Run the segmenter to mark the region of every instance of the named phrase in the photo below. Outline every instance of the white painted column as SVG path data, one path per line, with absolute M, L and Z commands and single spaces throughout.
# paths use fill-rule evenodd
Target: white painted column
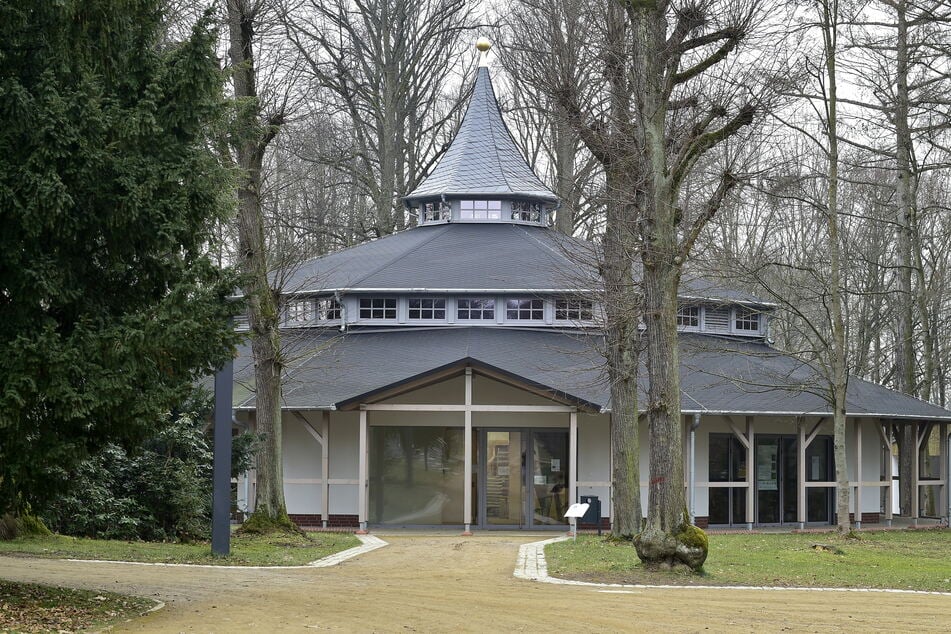
M 920 467 L 919 463 L 921 440 L 920 434 L 921 430 L 921 423 L 905 423 L 913 425 L 914 432 L 913 436 L 915 441 L 912 464 L 912 484 L 911 488 L 912 498 L 911 502 L 912 524 L 917 526 L 919 518 L 919 487 Z
M 891 526 L 893 517 L 894 474 L 893 471 L 893 423 L 888 423 L 884 430 L 883 439 L 883 443 L 885 447 L 885 476 L 888 485 L 886 491 L 887 491 L 885 507 L 885 520 L 886 526 Z
M 948 453 L 949 449 L 947 439 L 947 424 L 941 423 L 939 427 L 939 476 L 942 482 L 941 491 L 945 494 L 940 496 L 939 507 L 939 512 L 944 511 L 943 515 L 946 517 L 951 517 L 951 503 L 949 503 L 949 474 L 949 464 Z
M 465 403 L 466 407 L 464 413 L 465 420 L 464 459 L 464 535 L 468 536 L 472 534 L 471 531 L 473 503 L 472 496 L 472 423 L 472 368 L 466 368 L 465 381 Z
M 797 523 L 800 530 L 804 529 L 807 521 L 806 464 L 806 448 L 807 450 L 805 422 L 802 418 L 797 419 L 798 445 L 797 486 Z
M 756 482 L 755 478 L 756 464 L 754 428 L 753 416 L 746 416 L 747 439 L 748 443 L 747 450 L 747 475 L 748 491 L 746 503 L 747 526 L 747 530 L 752 530 L 754 522 L 754 504 L 756 492 Z
M 322 420 L 321 433 L 323 440 L 321 447 L 322 501 L 322 509 L 321 514 L 323 527 L 327 529 L 329 522 L 329 499 L 330 495 L 329 472 L 329 437 L 330 415 L 329 410 L 322 412 Z
M 577 494 L 577 483 L 578 479 L 577 470 L 578 442 L 578 429 L 577 412 L 573 411 L 569 413 L 569 462 L 568 466 L 569 474 L 569 497 L 568 506 L 578 501 Z
M 358 534 L 367 534 L 368 510 L 368 413 L 365 409 L 360 409 L 359 447 L 358 501 L 358 509 L 359 529 Z
M 855 418 L 856 442 L 856 478 L 854 514 L 854 525 L 856 529 L 860 529 L 862 524 L 862 458 L 862 430 L 861 419 Z

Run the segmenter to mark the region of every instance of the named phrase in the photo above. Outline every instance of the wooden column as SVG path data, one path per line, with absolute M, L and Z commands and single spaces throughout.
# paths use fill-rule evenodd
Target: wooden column
M 754 504 L 756 492 L 755 479 L 756 463 L 754 431 L 754 420 L 752 416 L 746 416 L 747 442 L 747 475 L 748 491 L 746 503 L 747 529 L 752 530 L 754 522 Z
M 577 494 L 577 480 L 578 482 L 577 469 L 578 437 L 577 414 L 576 410 L 569 413 L 569 462 L 568 466 L 569 474 L 569 506 L 578 501 Z
M 940 433 L 939 437 L 940 441 L 939 453 L 940 466 L 939 466 L 942 483 L 941 489 L 943 493 L 939 506 L 944 512 L 945 518 L 951 518 L 951 495 L 948 494 L 951 489 L 951 482 L 949 480 L 951 465 L 949 465 L 948 426 L 945 422 L 940 425 Z M 951 519 L 949 519 L 949 524 L 951 524 Z
M 806 464 L 806 451 L 807 447 L 806 436 L 805 421 L 801 418 L 797 418 L 798 449 L 797 482 L 797 522 L 799 530 L 804 529 L 807 521 Z
M 854 511 L 854 522 L 855 528 L 860 529 L 862 522 L 862 461 L 863 457 L 862 452 L 862 430 L 861 419 L 855 418 L 856 445 L 856 470 L 855 468 L 856 479 Z
M 880 423 L 880 431 L 884 448 L 884 476 L 886 481 L 886 485 L 885 489 L 886 493 L 885 512 L 885 522 L 886 526 L 891 526 L 893 515 L 893 506 L 894 478 L 892 458 L 893 458 L 893 423 L 888 423 L 883 426 Z
M 465 379 L 465 400 L 464 423 L 465 427 L 464 448 L 464 535 L 471 536 L 472 512 L 472 456 L 473 452 L 472 441 L 472 383 L 473 377 L 471 368 L 466 368 Z
M 368 412 L 361 408 L 360 413 L 359 446 L 358 502 L 358 513 L 359 527 L 358 534 L 367 534 L 368 510 Z
M 912 468 L 912 484 L 911 488 L 912 498 L 911 502 L 912 520 L 912 525 L 917 525 L 919 517 L 919 485 L 920 467 L 919 463 L 921 442 L 920 431 L 921 425 L 918 423 L 905 423 L 914 425 L 914 432 L 915 445 L 913 453 Z
M 329 473 L 329 437 L 330 415 L 330 411 L 322 411 L 322 420 L 321 433 L 323 440 L 321 447 L 322 506 L 321 518 L 323 527 L 327 529 L 329 521 L 330 474 Z

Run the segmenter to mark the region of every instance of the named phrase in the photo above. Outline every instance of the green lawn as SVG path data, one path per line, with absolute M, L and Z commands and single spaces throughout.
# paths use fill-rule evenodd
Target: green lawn
M 702 574 L 674 571 L 647 571 L 640 564 L 633 546 L 593 536 L 581 536 L 576 540 L 557 543 L 545 547 L 549 574 L 555 577 L 595 582 L 649 584 L 888 588 L 951 592 L 951 531 L 946 530 L 861 532 L 859 539 L 848 539 L 832 534 L 751 534 L 709 535 L 710 552 Z M 813 548 L 813 544 L 825 544 L 841 550 L 840 554 Z
M 34 556 L 52 558 L 96 559 L 162 563 L 175 563 L 264 566 L 271 565 L 301 565 L 361 544 L 354 535 L 337 533 L 309 533 L 301 536 L 266 537 L 246 535 L 233 535 L 230 557 L 216 557 L 211 554 L 210 543 L 187 544 L 85 539 L 55 535 L 48 537 L 30 537 L 0 542 L 0 555 Z
M 77 590 L 25 583 L 16 583 L 0 580 L 0 632 L 69 632 L 83 630 L 98 630 L 111 624 L 140 615 L 153 607 L 156 603 L 146 599 L 103 592 Z

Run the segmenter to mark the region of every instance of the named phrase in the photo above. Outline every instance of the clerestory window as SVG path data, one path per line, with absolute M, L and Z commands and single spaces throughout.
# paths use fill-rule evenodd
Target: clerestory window
M 328 321 L 341 319 L 341 309 L 340 305 L 335 298 L 318 298 L 315 303 L 316 309 L 316 319 L 319 321 Z
M 542 222 L 542 205 L 536 202 L 520 201 L 513 201 L 512 206 L 511 219 L 514 220 L 529 222 Z
M 555 319 L 558 321 L 589 321 L 593 320 L 594 314 L 593 301 L 582 299 L 560 299 L 555 301 Z
M 460 218 L 464 220 L 482 219 L 493 220 L 501 220 L 501 201 L 497 200 L 460 200 Z
M 305 299 L 307 300 L 294 300 L 287 303 L 286 312 L 288 323 L 302 323 L 311 321 L 314 317 L 314 304 L 313 300 Z
M 744 308 L 736 308 L 735 315 L 734 326 L 737 331 L 756 332 L 760 331 L 760 313 Z
M 443 320 L 446 316 L 446 300 L 442 298 L 410 298 L 408 301 L 408 318 L 411 320 Z
M 677 326 L 687 328 L 700 328 L 700 306 L 686 306 L 682 305 L 678 307 L 677 320 Z
M 437 201 L 422 204 L 420 212 L 422 223 L 426 223 L 451 220 L 451 208 L 448 202 Z
M 495 320 L 495 300 L 491 298 L 461 298 L 457 300 L 457 320 Z
M 397 302 L 396 298 L 380 298 L 361 298 L 359 301 L 359 313 L 360 319 L 376 319 L 395 320 L 397 316 Z
M 544 318 L 544 302 L 540 299 L 508 299 L 506 302 L 506 320 L 525 320 L 542 321 Z

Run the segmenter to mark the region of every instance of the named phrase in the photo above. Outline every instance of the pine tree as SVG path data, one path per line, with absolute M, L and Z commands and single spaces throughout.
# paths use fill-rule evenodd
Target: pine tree
M 228 175 L 210 150 L 210 137 L 223 116 L 222 80 L 208 23 L 202 20 L 185 42 L 164 43 L 160 0 L 0 0 L 0 225 L 0 513 L 36 510 L 62 485 L 67 470 L 108 442 L 135 444 L 183 397 L 198 378 L 209 373 L 232 351 L 236 339 L 227 319 L 234 310 L 225 299 L 237 285 L 231 273 L 218 269 L 209 257 L 213 226 L 232 205 Z

